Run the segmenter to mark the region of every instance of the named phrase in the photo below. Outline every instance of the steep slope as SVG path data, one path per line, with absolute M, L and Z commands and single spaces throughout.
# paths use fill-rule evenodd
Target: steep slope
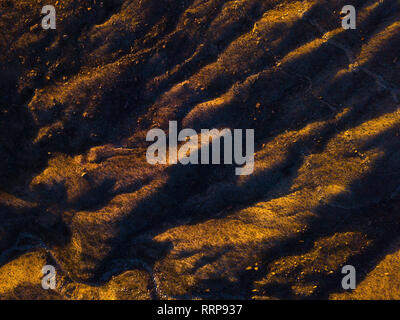
M 0 249 L 0 282 L 12 279 L 0 292 L 0 298 L 82 299 L 305 298 L 396 298 L 389 294 L 400 278 L 397 268 L 400 191 L 400 109 L 400 1 L 351 1 L 357 10 L 357 30 L 343 30 L 339 13 L 347 1 L 197 0 L 68 0 L 60 1 L 0 0 L 0 176 Z M 255 128 L 255 170 L 250 176 L 236 176 L 232 165 L 152 165 L 146 162 L 146 134 L 152 127 L 167 130 L 169 121 L 177 120 L 179 128 Z M 57 289 L 51 292 L 40 289 L 40 270 L 44 264 L 54 264 L 58 271 Z M 354 293 L 343 293 L 341 267 L 346 264 L 355 265 L 360 286 Z M 57 11 L 57 30 L 44 30 L 40 27 L 42 6 L 53 3 Z M 383 269 L 392 279 L 372 289 Z

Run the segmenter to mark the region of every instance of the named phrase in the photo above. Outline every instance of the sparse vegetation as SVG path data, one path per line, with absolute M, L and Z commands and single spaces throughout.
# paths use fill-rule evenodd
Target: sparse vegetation
M 398 267 L 400 148 L 400 54 L 400 5 L 398 1 L 353 1 L 358 15 L 357 30 L 342 30 L 339 13 L 346 0 L 273 1 L 269 0 L 109 0 L 66 0 L 60 1 L 0 0 L 0 251 L 0 283 L 0 298 L 76 299 L 227 298 L 252 299 L 297 298 L 369 299 L 398 298 Z M 146 161 L 146 132 L 155 126 L 167 130 L 169 120 L 177 120 L 180 128 L 255 128 L 256 144 L 254 174 L 236 177 L 233 165 L 151 166 Z M 55 263 L 60 278 L 54 291 L 44 292 L 40 288 L 40 269 L 47 262 Z M 340 287 L 342 265 L 351 264 L 357 267 L 358 287 L 354 292 L 343 292 Z M 40 10 L 44 4 L 54 5 L 57 11 L 57 30 L 40 29 Z

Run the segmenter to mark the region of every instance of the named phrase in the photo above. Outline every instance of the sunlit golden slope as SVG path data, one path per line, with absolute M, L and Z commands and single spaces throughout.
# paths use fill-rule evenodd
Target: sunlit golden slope
M 169 0 L 57 1 L 57 31 L 43 31 L 40 27 L 42 1 L 0 1 L 0 72 L 0 150 L 4 156 L 0 161 L 0 250 L 0 297 L 6 299 L 147 299 L 238 298 L 242 299 L 309 298 L 355 299 L 397 298 L 400 218 L 400 56 L 400 5 L 398 1 L 353 1 L 358 13 L 357 30 L 342 30 L 339 12 L 349 1 L 195 0 Z M 146 134 L 153 126 L 167 129 L 169 120 L 177 120 L 180 128 L 254 128 L 256 137 L 255 170 L 251 176 L 236 176 L 232 166 L 152 166 L 146 162 Z M 341 267 L 347 264 L 356 266 L 359 285 L 353 293 L 341 290 Z M 58 267 L 57 290 L 44 291 L 40 286 L 41 269 L 45 263 Z

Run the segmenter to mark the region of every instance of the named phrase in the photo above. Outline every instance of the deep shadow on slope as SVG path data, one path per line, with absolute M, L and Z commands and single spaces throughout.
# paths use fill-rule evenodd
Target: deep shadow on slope
M 197 123 L 193 126 L 243 128 L 256 127 L 256 151 L 262 150 L 263 145 L 285 131 L 295 131 L 317 121 L 328 121 L 321 131 L 299 141 L 289 148 L 286 158 L 275 167 L 253 176 L 243 185 L 237 185 L 232 167 L 204 166 L 173 166 L 166 171 L 168 178 L 166 184 L 152 196 L 145 199 L 129 216 L 118 223 L 117 235 L 108 242 L 112 249 L 105 259 L 98 261 L 95 270 L 88 270 L 83 278 L 102 284 L 115 273 L 122 272 L 121 268 L 114 269 L 114 261 L 139 258 L 151 266 L 167 254 L 171 248 L 168 244 L 162 245 L 150 240 L 142 241 L 140 245 L 132 245 L 136 240 L 149 235 L 153 236 L 176 226 L 199 223 L 214 218 L 223 219 L 235 210 L 252 205 L 261 200 L 266 200 L 289 193 L 294 179 L 306 156 L 321 152 L 336 134 L 394 110 L 398 107 L 387 96 L 388 92 L 375 92 L 369 89 L 375 81 L 361 71 L 336 80 L 330 80 L 337 71 L 346 67 L 349 63 L 340 49 L 324 44 L 302 57 L 275 68 L 274 64 L 294 48 L 320 36 L 308 22 L 311 16 L 318 16 L 323 3 L 313 8 L 305 18 L 297 23 L 275 53 L 266 53 L 249 72 L 220 83 L 212 84 L 206 93 L 186 97 L 190 104 L 183 106 L 178 115 L 180 120 L 197 104 L 219 96 L 231 87 L 234 81 L 242 82 L 253 74 L 265 71 L 265 77 L 249 85 L 234 101 L 218 111 L 213 120 Z M 130 134 L 132 129 L 125 125 L 121 129 L 117 126 L 125 116 L 132 122 L 147 112 L 148 107 L 177 81 L 196 73 L 205 61 L 213 61 L 213 54 L 203 62 L 202 58 L 209 56 L 205 52 L 192 67 L 167 80 L 153 91 L 142 93 L 145 83 L 160 72 L 143 62 L 136 66 L 128 65 L 117 84 L 105 93 L 88 120 L 75 117 L 65 118 L 66 123 L 58 138 L 47 140 L 33 147 L 31 141 L 41 125 L 55 120 L 52 113 L 44 113 L 38 126 L 32 125 L 32 116 L 23 108 L 32 95 L 30 87 L 41 87 L 43 83 L 31 85 L 21 94 L 12 89 L 17 80 L 1 83 L 1 88 L 10 94 L 4 96 L 3 104 L 14 96 L 18 97 L 13 103 L 17 110 L 4 118 L 4 123 L 19 122 L 15 129 L 8 125 L 2 139 L 25 132 L 27 136 L 17 140 L 4 141 L 11 160 L 4 159 L 4 172 L 17 176 L 18 169 L 26 180 L 45 165 L 51 151 L 72 155 L 86 152 L 91 146 L 112 143 L 118 144 Z M 308 231 L 295 238 L 286 239 L 266 252 L 260 274 L 268 271 L 271 263 L 279 258 L 308 252 L 318 239 L 331 236 L 336 232 L 362 232 L 374 243 L 365 254 L 354 253 L 349 263 L 362 266 L 361 279 L 381 257 L 381 251 L 392 242 L 398 229 L 395 199 L 361 209 L 342 209 L 334 206 L 340 197 L 315 209 L 318 217 L 308 222 Z M 29 215 L 35 215 L 57 204 L 56 215 L 64 215 L 66 210 L 98 210 L 114 196 L 109 191 L 116 181 L 111 180 L 98 189 L 92 189 L 74 204 L 65 202 L 65 186 L 61 185 L 56 193 L 54 188 L 48 200 L 39 193 L 28 194 L 22 187 L 21 197 L 39 202 L 40 206 Z M 352 192 L 359 193 L 379 179 L 379 173 L 392 156 L 392 150 L 396 150 L 397 142 L 391 138 L 398 131 L 394 129 L 378 137 L 371 145 L 383 146 L 384 156 L 366 176 L 349 187 Z M 242 297 L 250 298 L 253 282 L 260 279 L 260 275 L 239 274 L 240 281 L 232 284 L 219 280 L 205 280 L 192 290 L 201 292 L 206 287 L 214 286 L 215 292 L 209 297 L 221 297 L 218 289 L 223 288 L 222 295 L 233 295 L 242 291 Z M 21 225 L 11 221 L 17 233 L 21 229 L 39 235 L 52 246 L 63 247 L 71 238 L 67 229 L 61 241 L 55 241 L 63 232 L 58 229 L 49 231 L 28 227 L 35 219 L 26 219 Z M 337 289 L 340 269 L 330 276 L 311 274 L 307 281 L 320 283 L 320 289 L 312 297 L 325 298 Z M 264 287 L 264 294 L 284 298 L 308 298 L 292 294 L 290 279 L 285 285 L 270 283 Z M 227 247 L 201 259 L 194 269 L 217 259 L 231 248 Z M 255 11 L 254 16 L 237 29 L 239 33 L 247 33 L 253 21 L 260 17 L 261 12 Z M 214 54 L 220 54 L 237 36 L 235 32 L 220 43 Z M 329 108 L 310 91 L 308 78 L 333 109 Z M 307 38 L 297 39 L 297 27 L 308 25 Z M 351 104 L 350 111 L 337 121 L 331 119 L 344 110 L 341 104 Z M 384 47 L 371 61 L 388 51 L 396 49 L 398 41 L 393 41 L 390 47 Z M 252 121 L 256 102 L 263 105 L 256 121 Z M 147 130 L 151 119 L 146 119 L 139 129 Z M 215 195 L 207 197 L 210 185 L 214 185 Z M 327 69 L 328 75 L 322 75 L 323 85 L 314 84 Z M 172 16 L 172 20 L 186 9 L 182 7 Z M 67 227 L 69 217 L 63 217 L 62 227 Z M 273 189 L 279 181 L 284 187 L 277 191 Z M 209 201 L 200 205 L 196 195 Z M 142 54 L 150 61 L 154 52 Z M 331 40 L 340 42 L 342 35 L 337 35 Z M 16 146 L 26 143 L 27 147 L 21 149 Z M 185 52 L 193 53 L 194 45 Z M 379 101 L 385 101 L 384 106 L 379 108 Z M 87 139 L 93 133 L 96 140 Z M 106 21 L 108 16 L 94 23 Z M 8 178 L 2 182 L 7 187 Z M 304 244 L 298 245 L 299 240 L 304 240 Z M 171 65 L 177 64 L 180 56 Z M 364 98 L 367 91 L 373 92 Z M 60 69 L 60 75 L 67 71 Z M 390 141 L 386 146 L 382 141 Z M 127 270 L 133 266 L 126 264 Z M 309 184 L 318 184 L 317 180 Z

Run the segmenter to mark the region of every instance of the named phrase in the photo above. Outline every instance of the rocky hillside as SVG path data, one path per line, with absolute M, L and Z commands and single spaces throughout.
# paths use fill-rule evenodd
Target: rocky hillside
M 0 253 L 0 298 L 7 299 L 276 299 L 357 299 L 399 299 L 400 271 L 400 2 L 396 0 L 274 0 L 0 0 Z M 236 176 L 233 165 L 152 165 L 146 162 L 146 133 L 152 128 L 168 129 L 168 120 L 177 120 L 179 128 L 253 128 L 255 132 L 255 167 L 252 175 Z M 352 264 L 357 270 L 357 290 L 345 292 L 341 286 L 342 266 Z M 48 263 L 57 267 L 57 289 L 41 289 L 41 268 Z M 342 29 L 340 10 L 349 3 L 357 8 L 357 30 Z M 57 30 L 41 29 L 41 7 L 54 4 L 57 14 Z

